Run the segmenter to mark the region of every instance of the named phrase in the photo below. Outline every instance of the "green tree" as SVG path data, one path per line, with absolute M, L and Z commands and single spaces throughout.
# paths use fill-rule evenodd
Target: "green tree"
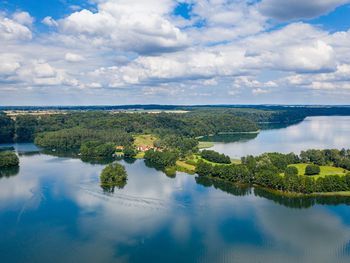
M 201 151 L 201 157 L 206 160 L 211 162 L 223 164 L 230 164 L 231 162 L 230 157 L 223 154 L 221 154 L 212 150 L 205 150 Z
M 100 181 L 102 186 L 111 186 L 124 187 L 126 183 L 127 179 L 127 173 L 125 169 L 125 167 L 118 163 L 114 163 L 106 166 L 102 171 L 100 177 Z
M 126 146 L 128 147 L 125 147 L 123 153 L 124 151 L 124 157 L 129 158 L 134 158 L 136 156 L 137 152 L 135 148 L 130 146 Z
M 15 131 L 14 121 L 11 118 L 4 114 L 0 112 L 0 143 L 9 143 L 13 142 Z
M 318 165 L 314 164 L 309 164 L 311 165 L 307 165 L 305 169 L 305 175 L 310 175 L 308 176 L 317 175 L 320 173 L 320 167 Z
M 19 159 L 17 155 L 13 152 L 5 151 L 4 152 L 0 152 L 0 168 L 2 168 L 15 167 L 19 165 Z
M 289 176 L 298 175 L 298 169 L 296 167 L 292 166 L 288 166 L 285 171 L 284 174 Z
M 35 132 L 37 128 L 38 124 L 38 119 L 34 116 L 26 115 L 22 115 L 24 116 L 18 116 L 16 117 L 15 128 L 15 138 L 16 142 L 33 142 L 35 137 Z

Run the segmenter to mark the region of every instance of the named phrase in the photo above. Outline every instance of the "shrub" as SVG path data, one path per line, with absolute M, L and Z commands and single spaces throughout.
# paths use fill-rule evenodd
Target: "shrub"
M 314 175 L 318 175 L 320 172 L 320 167 L 318 165 L 314 164 L 309 164 L 311 165 L 307 165 L 305 169 L 305 175 L 310 175 L 310 176 Z
M 287 167 L 284 173 L 285 175 L 290 176 L 298 175 L 298 170 L 297 168 L 293 166 L 288 166 L 290 167 Z

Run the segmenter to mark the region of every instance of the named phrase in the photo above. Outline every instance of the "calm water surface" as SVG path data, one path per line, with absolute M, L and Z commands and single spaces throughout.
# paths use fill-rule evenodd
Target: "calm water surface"
M 104 166 L 85 163 L 78 159 L 65 158 L 36 153 L 32 145 L 17 145 L 17 150 L 21 152 L 20 159 L 20 169 L 1 174 L 0 182 L 0 262 L 176 262 L 340 262 L 350 262 L 350 218 L 349 199 L 290 199 L 269 195 L 259 190 L 238 188 L 222 183 L 196 179 L 195 176 L 180 173 L 174 178 L 170 178 L 161 172 L 146 166 L 143 161 L 139 160 L 132 164 L 121 162 L 126 166 L 129 177 L 127 185 L 122 189 L 115 189 L 114 193 L 103 192 L 98 183 L 98 176 Z
M 350 148 L 350 116 L 345 117 L 308 117 L 302 122 L 285 128 L 277 129 L 263 130 L 257 135 L 242 135 L 242 139 L 237 136 L 223 136 L 205 139 L 216 141 L 215 146 L 211 149 L 228 155 L 233 158 L 239 158 L 250 154 L 254 155 L 258 155 L 265 152 L 282 152 L 286 153 L 293 152 L 298 153 L 302 150 L 314 148 L 315 149 L 336 148 L 340 149 L 344 147 L 346 148 Z

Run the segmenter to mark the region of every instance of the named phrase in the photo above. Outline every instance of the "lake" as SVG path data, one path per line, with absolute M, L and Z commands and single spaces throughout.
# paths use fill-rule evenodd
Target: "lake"
M 350 262 L 350 198 L 300 198 L 292 199 L 275 196 L 258 189 L 244 189 L 220 182 L 197 178 L 181 172 L 174 178 L 168 177 L 162 172 L 146 166 L 143 160 L 138 160 L 133 163 L 121 162 L 126 167 L 128 174 L 128 181 L 125 187 L 111 192 L 104 192 L 99 185 L 99 175 L 104 165 L 85 163 L 78 159 L 58 157 L 41 153 L 31 144 L 22 144 L 14 146 L 20 154 L 20 169 L 2 173 L 0 180 L 0 252 L 1 262 L 118 262 L 285 262 Z M 334 127 L 338 135 L 348 127 L 346 123 L 341 124 L 338 117 L 332 117 L 327 120 L 320 118 L 311 118 L 327 127 L 330 122 L 341 126 Z M 307 137 L 317 143 L 321 141 L 320 137 L 314 138 L 310 133 L 299 134 L 288 132 L 284 137 L 286 141 L 291 141 L 287 134 L 305 141 Z M 310 127 L 310 118 L 303 123 L 280 130 L 263 131 L 253 140 L 257 140 L 266 133 L 279 133 L 305 125 Z M 331 142 L 331 136 L 326 133 L 323 138 L 328 146 Z M 338 140 L 334 139 L 334 147 L 345 147 Z M 323 147 L 319 143 L 313 146 Z M 320 130 L 329 129 L 321 126 Z M 320 134 L 315 127 L 314 132 Z
M 333 117 L 309 117 L 299 123 L 283 128 L 262 130 L 259 134 L 223 135 L 203 138 L 208 141 L 214 141 L 215 145 L 211 149 L 228 155 L 232 158 L 239 158 L 248 155 L 258 155 L 267 152 L 280 152 L 287 153 L 291 152 L 300 153 L 301 150 L 313 149 L 346 148 L 350 148 L 350 117 L 337 116 Z

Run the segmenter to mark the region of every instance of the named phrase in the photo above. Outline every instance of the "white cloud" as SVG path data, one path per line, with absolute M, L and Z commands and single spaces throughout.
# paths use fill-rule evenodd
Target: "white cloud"
M 53 86 L 73 93 L 75 89 L 85 89 L 82 96 L 109 88 L 108 93 L 115 92 L 108 97 L 114 104 L 116 98 L 125 104 L 124 98 L 132 100 L 137 97 L 152 96 L 172 97 L 171 101 L 192 101 L 191 96 L 201 99 L 205 97 L 206 103 L 215 98 L 217 103 L 226 102 L 235 103 L 231 99 L 248 97 L 255 93 L 255 99 L 264 98 L 263 94 L 269 92 L 274 94 L 298 91 L 307 94 L 327 92 L 349 93 L 348 69 L 350 62 L 350 31 L 331 33 L 321 27 L 304 22 L 280 24 L 272 28 L 271 19 L 261 12 L 262 6 L 272 0 L 265 0 L 260 4 L 243 0 L 202 0 L 184 1 L 192 4 L 189 20 L 174 15 L 175 0 L 151 0 L 146 2 L 138 0 L 100 0 L 95 11 L 84 9 L 76 11 L 57 21 L 48 16 L 41 21 L 45 25 L 52 27 L 49 32 L 39 32 L 32 41 L 32 32 L 38 32 L 29 13 L 0 14 L 0 86 L 6 86 L 6 90 L 26 89 L 30 87 L 33 93 L 44 90 L 46 86 Z M 212 96 L 217 93 L 235 95 L 231 98 Z M 317 5 L 328 1 L 312 2 L 305 5 Z M 186 90 L 189 97 L 182 97 Z M 298 6 L 299 1 L 295 1 L 293 6 Z
M 0 40 L 5 40 L 9 41 L 14 40 L 28 40 L 32 39 L 32 33 L 30 29 L 26 26 L 16 21 L 6 17 L 2 16 L 1 17 L 1 12 L 0 15 Z
M 41 22 L 46 25 L 50 27 L 57 27 L 58 25 L 58 24 L 52 17 L 48 16 L 44 18 Z
M 80 62 L 85 60 L 86 59 L 82 56 L 78 54 L 72 53 L 66 53 L 65 58 L 66 61 L 71 62 Z
M 326 71 L 330 71 L 334 70 L 336 66 L 335 57 L 335 53 L 332 47 L 321 40 L 318 40 L 310 45 L 301 45 L 282 48 L 280 56 L 276 62 L 276 65 L 280 64 L 283 69 L 288 70 L 299 72 L 309 72 Z
M 27 12 L 17 12 L 13 14 L 13 20 L 23 25 L 30 26 L 33 24 L 34 20 L 34 18 Z
M 47 63 L 43 63 L 39 62 L 34 67 L 34 72 L 36 77 L 41 78 L 48 78 L 55 77 L 57 73 L 53 67 Z
M 308 1 L 302 0 L 282 0 L 284 1 L 276 0 L 263 0 L 260 5 L 260 9 L 262 13 L 273 18 L 280 20 L 287 20 L 305 18 L 313 18 L 328 13 L 333 10 L 337 7 L 346 4 L 350 2 L 349 0 L 312 0 Z
M 107 1 L 103 2 L 98 5 L 98 12 L 94 13 L 85 9 L 74 13 L 66 18 L 59 21 L 61 31 L 65 34 L 74 35 L 81 41 L 88 39 L 93 44 L 97 46 L 102 45 L 123 50 L 141 53 L 157 53 L 177 50 L 185 47 L 188 43 L 187 36 L 168 19 L 168 14 L 172 11 L 173 1 L 167 0 L 149 0 L 146 5 L 144 2 L 135 0 L 130 1 L 122 0 L 117 0 L 113 1 Z
M 293 23 L 281 29 L 248 38 L 241 43 L 247 47 L 246 56 L 256 67 L 266 66 L 274 70 L 279 70 L 299 72 L 319 72 L 336 70 L 336 53 L 333 47 L 327 43 L 329 35 L 325 32 L 317 28 L 307 24 L 301 23 Z
M 7 76 L 15 74 L 16 72 L 20 67 L 21 66 L 19 60 L 18 56 L 14 54 L 9 54 L 3 53 L 5 54 L 0 54 L 0 79 L 2 75 L 3 76 Z

